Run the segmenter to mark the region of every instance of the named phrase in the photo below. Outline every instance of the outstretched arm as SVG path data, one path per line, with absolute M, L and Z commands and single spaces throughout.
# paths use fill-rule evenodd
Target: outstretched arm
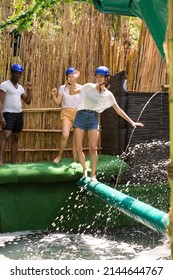
M 80 75 L 80 72 L 76 70 L 73 72 L 74 78 L 71 85 L 69 90 L 69 94 L 72 95 L 79 94 L 80 93 L 80 89 L 76 89 L 75 87 L 76 83 L 77 80 Z
M 135 122 L 121 109 L 117 103 L 116 103 L 112 106 L 113 108 L 116 112 L 118 115 L 119 115 L 131 124 L 134 128 L 138 127 L 142 127 L 144 126 L 143 124 L 139 122 Z

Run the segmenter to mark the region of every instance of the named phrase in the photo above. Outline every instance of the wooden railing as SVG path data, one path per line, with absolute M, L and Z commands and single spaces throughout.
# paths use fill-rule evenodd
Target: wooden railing
M 24 115 L 24 127 L 19 139 L 18 153 L 17 158 L 17 162 L 27 162 L 48 161 L 52 161 L 56 157 L 59 150 L 59 146 L 61 134 L 62 131 L 60 125 L 60 116 L 61 108 L 34 108 L 32 109 L 23 109 Z M 63 154 L 63 157 L 72 157 L 73 128 L 72 128 L 68 142 Z M 7 145 L 4 157 L 4 162 L 10 162 L 10 139 Z M 85 134 L 84 141 L 84 150 L 86 155 L 90 154 L 89 153 L 87 134 Z M 98 150 L 99 154 L 101 151 L 101 130 L 100 132 Z M 0 136 L 2 131 L 0 130 Z

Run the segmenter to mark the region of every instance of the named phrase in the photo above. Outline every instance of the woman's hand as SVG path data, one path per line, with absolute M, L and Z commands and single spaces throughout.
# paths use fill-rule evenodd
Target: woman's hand
M 55 96 L 56 96 L 57 92 L 57 89 L 56 88 L 52 88 L 52 95 Z
M 134 128 L 139 127 L 143 127 L 145 125 L 143 123 L 137 122 L 133 122 L 132 125 Z
M 73 72 L 73 75 L 75 80 L 80 76 L 80 72 L 76 70 Z

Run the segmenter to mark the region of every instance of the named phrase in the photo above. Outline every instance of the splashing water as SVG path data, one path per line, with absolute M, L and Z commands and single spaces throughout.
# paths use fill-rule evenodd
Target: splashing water
M 132 148 L 130 148 L 130 144 L 135 130 L 137 128 L 133 128 L 126 147 L 125 150 L 120 157 L 123 161 L 126 161 L 132 165 L 132 161 L 127 161 L 127 158 L 131 158 L 130 157 L 134 158 L 134 156 L 139 159 L 138 165 L 141 160 L 142 154 L 144 158 L 145 157 L 146 161 L 146 165 L 145 167 L 141 165 L 140 166 L 140 170 L 138 167 L 136 174 L 133 175 L 133 179 L 137 179 L 138 176 L 142 176 L 144 180 L 140 181 L 140 180 L 136 181 L 132 180 L 129 182 L 134 183 L 147 183 L 146 176 L 147 171 L 150 175 L 151 177 L 152 172 L 150 171 L 156 171 L 160 170 L 159 175 L 159 176 L 155 176 L 155 182 L 158 183 L 160 182 L 160 172 L 163 170 L 162 178 L 164 176 L 167 182 L 167 175 L 166 168 L 165 168 L 168 162 L 168 152 L 164 153 L 164 157 L 163 155 L 163 150 L 161 146 L 161 143 L 163 143 L 163 146 L 168 146 L 170 142 L 154 141 L 151 143 L 143 143 L 136 145 Z M 151 152 L 151 146 L 157 146 L 155 145 L 159 146 L 160 149 L 157 150 L 158 153 L 163 156 L 161 159 L 161 157 L 159 158 L 160 162 L 157 162 L 155 166 L 153 163 L 153 168 L 149 170 L 150 169 L 147 170 L 147 166 L 149 166 L 150 160 L 152 155 L 147 152 Z M 158 91 L 151 96 L 142 109 L 138 117 L 136 122 L 140 122 L 139 121 L 146 108 L 150 102 L 156 95 L 160 93 L 160 91 Z M 115 189 L 118 184 L 119 180 L 119 177 L 121 177 L 122 170 L 121 169 L 121 165 L 120 168 L 119 173 L 116 180 Z M 138 148 L 138 155 L 134 154 Z M 155 153 L 154 158 L 158 158 Z M 152 177 L 153 178 L 154 176 L 154 172 Z M 135 168 L 133 168 L 134 172 Z M 150 183 L 149 179 L 148 183 Z M 165 157 L 166 154 L 166 159 Z
M 129 149 L 124 158 L 130 167 L 125 176 L 125 181 L 132 183 L 141 184 L 146 184 L 155 183 L 159 185 L 169 182 L 168 181 L 167 167 L 169 155 L 169 149 L 170 143 L 166 141 L 156 140 L 151 141 L 153 142 L 137 144 L 133 148 L 129 148 Z
M 116 231 L 111 231 L 106 235 L 98 234 L 94 236 L 90 234 L 82 234 L 51 232 L 31 232 L 20 234 L 22 233 L 5 234 L 0 237 L 0 259 L 27 260 L 47 260 L 49 259 L 60 260 L 130 260 L 142 257 L 143 254 L 147 256 L 151 255 L 152 259 L 169 257 L 168 248 L 165 241 L 156 233 L 148 229 L 140 227 L 137 227 L 132 229 L 126 228 L 116 229 Z M 158 244 L 162 244 L 162 256 L 157 254 L 154 257 L 152 251 Z
M 85 222 L 85 215 L 87 215 L 89 208 L 94 207 L 88 197 L 92 198 L 92 194 L 84 190 L 80 189 L 76 192 L 72 192 L 54 222 L 52 231 L 23 233 L 1 234 L 0 237 L 0 259 L 29 260 L 41 260 L 45 259 L 66 260 L 130 260 L 147 256 L 148 259 L 151 254 L 152 259 L 169 258 L 169 249 L 167 245 L 167 240 L 163 239 L 163 236 L 141 225 L 121 228 L 118 227 L 110 229 L 110 226 L 113 225 L 113 219 L 110 205 L 105 205 L 105 209 L 99 208 L 94 217 L 91 217 L 89 224 Z M 64 232 L 66 228 L 63 225 L 68 223 L 75 224 L 79 218 L 80 211 L 83 216 L 82 221 L 80 218 L 80 223 L 76 231 L 72 226 L 68 231 Z M 106 217 L 107 223 L 104 229 L 97 228 L 96 222 L 104 220 Z M 159 248 L 156 255 L 152 252 L 160 243 L 160 254 L 159 254 Z M 76 201 L 75 203 L 71 203 L 72 199 Z M 78 215 L 75 214 L 77 210 Z
M 152 259 L 161 258 L 169 258 L 169 249 L 167 245 L 167 240 L 160 234 L 141 225 L 135 225 L 127 227 L 120 227 L 112 228 L 109 226 L 113 224 L 112 214 L 110 205 L 105 205 L 105 208 L 97 211 L 93 218 L 92 216 L 89 224 L 86 223 L 85 216 L 88 212 L 88 208 L 93 207 L 92 203 L 88 198 L 88 196 L 93 197 L 89 192 L 79 189 L 76 194 L 72 192 L 53 224 L 53 231 L 37 232 L 9 233 L 0 235 L 0 259 L 27 260 L 44 260 L 48 259 L 61 260 L 130 260 L 142 257 L 142 255 L 149 257 L 151 255 Z M 65 232 L 64 224 L 73 222 L 75 227 L 75 221 L 79 219 L 79 212 L 83 213 L 83 218 L 80 222 L 78 229 L 71 228 Z M 97 228 L 96 222 L 104 220 L 106 217 L 107 221 L 107 225 L 103 229 Z M 160 243 L 160 254 L 153 254 L 152 250 L 156 248 Z M 75 198 L 76 203 L 72 204 L 69 203 Z M 78 210 L 78 215 L 74 212 Z
M 151 96 L 142 109 L 138 117 L 136 122 L 139 122 L 142 115 L 144 111 L 150 102 L 156 95 L 160 93 L 160 91 L 159 91 L 155 93 Z M 124 153 L 125 155 L 130 145 L 132 137 L 133 137 L 134 132 L 136 128 L 133 128 L 133 129 L 129 138 L 129 140 L 126 148 Z
M 45 259 L 72 260 L 85 260 L 89 259 L 98 260 L 126 260 L 142 258 L 153 259 L 160 259 L 169 258 L 169 248 L 167 240 L 157 233 L 141 225 L 123 228 L 110 229 L 113 220 L 112 215 L 112 207 L 109 205 L 105 205 L 104 209 L 97 210 L 89 225 L 85 220 L 85 216 L 89 212 L 88 209 L 95 206 L 87 197 L 92 195 L 84 190 L 80 189 L 78 191 L 71 194 L 52 225 L 52 231 L 23 233 L 3 234 L 0 235 L 0 259 L 7 259 L 40 260 Z M 166 165 L 168 156 L 169 142 L 159 141 L 155 141 L 148 143 L 139 144 L 132 148 L 129 148 L 135 127 L 131 134 L 125 151 L 120 157 L 125 160 L 130 164 L 130 169 L 125 176 L 125 187 L 127 193 L 131 183 L 139 184 L 156 183 L 162 183 L 167 181 Z M 79 222 L 79 217 L 76 213 L 76 210 L 83 217 L 80 221 L 77 229 L 71 228 L 64 233 L 65 229 L 64 224 Z M 158 93 L 157 91 L 148 101 L 143 108 L 139 116 L 137 122 L 140 119 L 147 105 Z M 106 218 L 106 225 L 103 229 L 98 228 L 97 224 Z M 104 171 L 100 175 L 104 181 Z M 72 199 L 76 203 L 71 203 Z M 117 187 L 118 181 L 115 182 Z M 117 217 L 120 214 L 116 213 Z

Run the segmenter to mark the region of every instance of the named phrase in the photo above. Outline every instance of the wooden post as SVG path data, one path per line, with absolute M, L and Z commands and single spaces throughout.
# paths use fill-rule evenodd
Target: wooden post
M 168 165 L 168 174 L 170 185 L 171 192 L 170 201 L 169 223 L 169 229 L 170 243 L 171 255 L 171 259 L 173 259 L 173 0 L 169 0 L 168 5 L 168 24 L 167 37 L 168 57 L 169 80 L 169 102 L 170 122 L 170 162 Z

